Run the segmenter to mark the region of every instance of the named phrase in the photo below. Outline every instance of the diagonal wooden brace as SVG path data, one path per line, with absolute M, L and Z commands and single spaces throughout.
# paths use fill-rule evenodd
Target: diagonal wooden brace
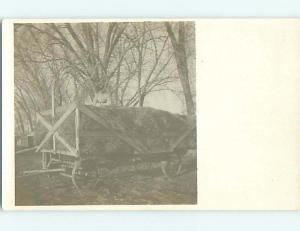
M 67 141 L 60 136 L 58 132 L 55 133 L 55 134 L 58 141 L 60 141 L 75 157 L 76 155 L 76 149 L 71 146 Z M 41 115 L 37 114 L 37 119 L 49 130 L 53 129 L 52 128 L 52 126 L 45 118 L 44 119 Z
M 70 106 L 66 111 L 53 126 L 48 132 L 45 137 L 37 148 L 36 151 L 39 151 L 42 147 L 51 137 L 57 130 L 60 126 L 68 117 L 75 109 L 76 107 L 76 103 L 74 103 L 70 105 Z

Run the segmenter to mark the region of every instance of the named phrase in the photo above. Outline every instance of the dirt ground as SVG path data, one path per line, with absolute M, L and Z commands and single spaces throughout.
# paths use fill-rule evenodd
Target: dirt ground
M 145 169 L 143 166 L 140 168 L 130 166 L 122 169 L 118 169 L 112 176 L 102 179 L 98 184 L 97 188 L 90 190 L 84 190 L 79 193 L 75 189 L 70 178 L 64 177 L 56 174 L 48 175 L 23 176 L 23 170 L 41 169 L 41 155 L 37 153 L 28 153 L 16 155 L 16 205 L 88 205 L 127 204 L 131 205 L 148 204 L 197 204 L 197 185 L 196 162 L 196 153 L 190 152 L 183 158 L 183 168 L 179 176 L 171 180 L 162 175 L 160 168 L 155 164 Z

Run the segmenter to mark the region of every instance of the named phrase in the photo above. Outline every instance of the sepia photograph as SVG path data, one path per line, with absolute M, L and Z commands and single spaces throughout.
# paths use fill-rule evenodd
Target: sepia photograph
M 100 22 L 14 23 L 14 80 L 15 206 L 95 205 L 197 205 L 197 199 L 196 71 L 195 21 L 128 21 L 116 22 L 104 21 Z

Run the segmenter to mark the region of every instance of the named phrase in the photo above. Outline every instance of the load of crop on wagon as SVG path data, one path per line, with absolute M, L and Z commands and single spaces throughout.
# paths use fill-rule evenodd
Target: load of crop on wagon
M 145 107 L 136 107 L 106 106 L 97 107 L 89 105 L 81 105 L 82 108 L 85 108 L 97 115 L 103 123 L 99 123 L 85 113 L 80 112 L 79 134 L 80 148 L 81 155 L 87 155 L 96 156 L 103 155 L 124 154 L 122 155 L 144 152 L 158 153 L 170 150 L 172 146 L 189 127 L 195 125 L 196 121 L 188 121 L 186 116 L 172 113 L 166 111 Z M 71 113 L 68 117 L 60 126 L 57 133 L 67 141 L 71 145 L 75 148 L 75 113 Z M 178 149 L 185 150 L 196 144 L 196 131 L 194 130 L 191 134 L 178 145 Z M 37 123 L 35 130 L 35 143 L 38 145 L 45 136 L 48 131 L 42 123 Z M 66 110 L 66 106 L 56 108 L 54 122 L 55 122 L 63 115 Z M 51 124 L 52 119 L 51 115 L 51 111 L 46 111 L 39 114 Z M 56 142 L 56 150 L 67 150 L 60 142 Z M 44 148 L 51 148 L 51 138 L 44 146 Z M 138 151 L 133 146 L 138 147 Z M 120 137 L 126 137 L 121 140 Z M 135 145 L 129 145 L 131 143 Z

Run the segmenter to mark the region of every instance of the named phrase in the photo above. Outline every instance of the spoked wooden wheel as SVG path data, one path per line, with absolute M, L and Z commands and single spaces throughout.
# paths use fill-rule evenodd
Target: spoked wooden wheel
M 167 160 L 162 161 L 161 164 L 161 169 L 163 173 L 166 177 L 171 179 L 179 175 L 180 172 L 182 167 L 182 158 L 180 154 L 176 153 L 169 155 Z
M 79 160 L 75 162 L 72 172 L 72 182 L 77 191 L 81 194 L 84 190 L 85 191 L 93 190 L 96 186 L 98 182 L 99 178 L 103 173 L 97 164 L 97 162 L 93 160 Z

